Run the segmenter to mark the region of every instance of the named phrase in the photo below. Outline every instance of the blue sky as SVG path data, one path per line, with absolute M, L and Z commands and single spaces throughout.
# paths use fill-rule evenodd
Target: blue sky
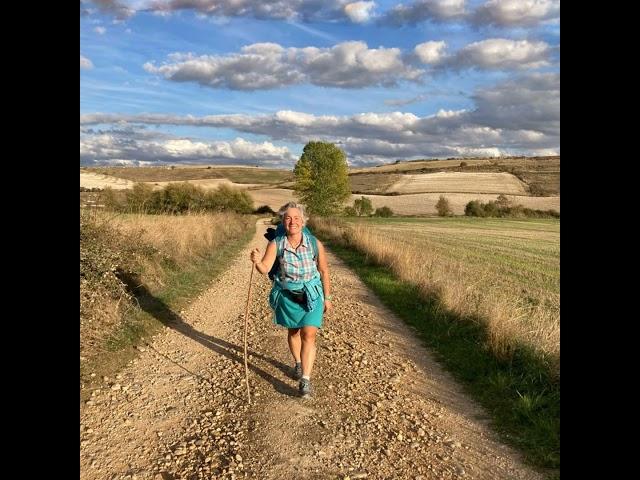
M 152 0 L 118 1 L 81 2 L 80 29 L 80 165 L 114 164 L 133 165 L 194 163 L 259 165 L 291 169 L 309 139 L 337 142 L 353 166 L 379 164 L 401 159 L 512 155 L 559 155 L 559 2 L 550 0 L 425 0 L 402 2 L 331 0 Z

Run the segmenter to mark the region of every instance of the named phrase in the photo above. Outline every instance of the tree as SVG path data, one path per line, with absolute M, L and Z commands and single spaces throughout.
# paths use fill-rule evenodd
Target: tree
M 361 195 L 361 199 L 354 200 L 354 205 L 353 207 L 357 216 L 370 216 L 373 212 L 373 206 L 371 200 Z
M 342 210 L 343 203 L 348 199 L 351 193 L 348 177 L 348 168 L 345 153 L 331 143 L 313 141 L 306 144 L 299 160 L 294 167 L 295 183 L 294 188 L 302 203 L 306 205 L 309 213 L 326 216 Z
M 441 195 L 438 201 L 435 206 L 439 216 L 448 216 L 452 215 L 452 211 L 449 202 L 445 197 Z

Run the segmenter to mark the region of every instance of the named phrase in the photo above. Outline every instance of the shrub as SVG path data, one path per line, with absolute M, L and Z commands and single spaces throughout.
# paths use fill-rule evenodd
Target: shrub
M 357 216 L 357 214 L 355 208 L 351 206 L 348 206 L 344 208 L 344 214 L 347 216 Z
M 465 216 L 485 217 L 484 212 L 483 204 L 477 200 L 469 201 L 465 207 Z
M 275 215 L 276 213 L 270 206 L 266 205 L 262 205 L 253 212 L 256 214 L 264 214 L 269 213 L 267 214 Z
M 438 215 L 443 217 L 452 215 L 453 212 L 452 212 L 449 201 L 443 196 L 441 194 L 438 201 L 435 206 L 437 211 Z
M 394 215 L 392 209 L 386 206 L 384 206 L 376 209 L 374 216 L 381 217 L 390 217 Z

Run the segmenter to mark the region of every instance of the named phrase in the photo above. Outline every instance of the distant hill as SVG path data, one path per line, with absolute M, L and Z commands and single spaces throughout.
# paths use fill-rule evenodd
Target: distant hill
M 452 200 L 454 213 L 463 213 L 465 203 L 474 199 L 485 201 L 495 199 L 499 193 L 511 196 L 515 201 L 531 208 L 552 208 L 560 211 L 560 156 L 546 157 L 466 158 L 460 159 L 399 161 L 374 167 L 353 167 L 348 170 L 352 193 L 352 200 L 363 194 L 371 199 L 375 207 L 389 205 L 396 213 L 410 215 L 433 214 L 440 193 Z M 114 188 L 131 188 L 134 182 L 152 183 L 158 188 L 170 182 L 186 181 L 208 188 L 214 188 L 221 184 L 225 184 L 248 190 L 257 206 L 268 205 L 275 210 L 287 201 L 296 199 L 292 190 L 294 177 L 291 170 L 244 166 L 182 165 L 178 166 L 131 167 L 81 167 L 81 186 L 88 187 L 110 186 Z

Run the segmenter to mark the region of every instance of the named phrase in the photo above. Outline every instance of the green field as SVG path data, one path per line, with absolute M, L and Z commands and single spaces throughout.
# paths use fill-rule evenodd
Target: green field
M 444 258 L 462 262 L 470 274 L 489 282 L 487 286 L 498 287 L 535 304 L 545 302 L 549 308 L 559 307 L 560 281 L 560 221 L 555 219 L 501 219 L 457 217 L 453 218 L 377 218 L 349 219 L 350 223 L 374 226 L 376 233 L 409 244 L 432 249 Z
M 389 308 L 411 326 L 442 363 L 477 401 L 487 409 L 493 424 L 507 442 L 521 449 L 527 461 L 544 469 L 549 478 L 559 478 L 560 452 L 560 376 L 559 245 L 560 223 L 557 219 L 458 218 L 351 218 L 340 220 L 313 220 L 312 229 L 330 249 L 350 266 Z

